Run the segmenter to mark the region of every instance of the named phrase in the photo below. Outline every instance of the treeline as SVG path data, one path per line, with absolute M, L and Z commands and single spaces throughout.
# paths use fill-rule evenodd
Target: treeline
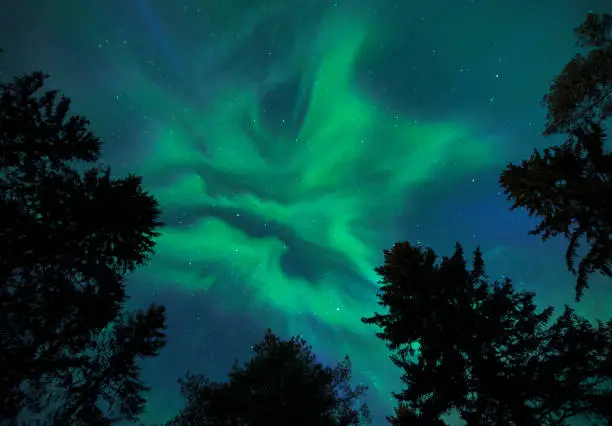
M 141 379 L 137 359 L 157 356 L 166 343 L 166 310 L 154 304 L 145 310 L 126 311 L 125 276 L 150 260 L 162 222 L 158 201 L 142 188 L 140 176 L 113 178 L 109 167 L 100 163 L 100 140 L 89 131 L 87 119 L 69 114 L 70 100 L 55 91 L 43 91 L 46 75 L 37 71 L 0 86 L 0 424 L 108 425 L 137 420 L 144 410 L 147 387 Z M 591 323 L 566 306 L 557 316 L 551 307 L 537 307 L 533 293 L 515 290 L 510 279 L 499 282 L 488 278 L 480 249 L 467 257 L 458 243 L 453 253 L 439 258 L 433 249 L 400 241 L 384 252 L 384 264 L 376 269 L 382 284 L 376 297 L 384 311 L 362 319 L 364 325 L 375 325 L 377 336 L 389 346 L 392 362 L 401 369 L 404 388 L 396 394 L 397 406 L 387 421 L 393 425 L 445 425 L 444 416 L 455 410 L 467 425 L 566 425 L 579 416 L 591 424 L 612 425 L 612 320 Z M 546 240 L 557 235 L 567 240 L 566 267 L 576 278 L 576 301 L 580 301 L 594 273 L 612 278 L 612 156 L 605 148 L 605 124 L 612 114 L 612 15 L 590 14 L 575 32 L 583 53 L 576 55 L 553 81 L 543 101 L 548 110 L 545 135 L 564 135 L 565 141 L 534 154 L 519 164 L 510 164 L 501 172 L 500 183 L 513 208 L 522 208 L 540 221 L 530 233 Z M 361 400 L 366 388 L 352 386 L 350 358 L 334 366 L 323 366 L 303 338 L 280 339 L 269 329 L 248 362 L 235 365 L 224 382 L 214 382 L 202 375 L 190 373 L 178 381 L 186 406 L 166 425 L 341 426 L 368 424 L 370 415 Z M 584 257 L 577 256 L 580 243 L 586 246 Z

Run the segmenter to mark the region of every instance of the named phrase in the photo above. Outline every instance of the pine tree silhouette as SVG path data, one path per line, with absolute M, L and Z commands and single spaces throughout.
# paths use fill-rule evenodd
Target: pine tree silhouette
M 567 306 L 558 319 L 552 321 L 553 308 L 537 309 L 533 293 L 515 291 L 509 278 L 502 282 L 490 282 L 485 273 L 485 265 L 479 248 L 475 252 L 471 270 L 467 267 L 461 246 L 457 245 L 452 256 L 443 258 L 439 263 L 435 251 L 399 242 L 384 253 L 386 262 L 375 271 L 382 277 L 378 303 L 387 311 L 362 319 L 363 323 L 378 326 L 377 337 L 385 341 L 392 352 L 392 360 L 401 370 L 405 389 L 395 395 L 399 403 L 394 416 L 388 419 L 392 425 L 444 425 L 443 416 L 455 409 L 469 425 L 566 425 L 569 418 L 580 415 L 607 425 L 612 421 L 612 320 L 593 326 Z
M 500 176 L 500 183 L 512 204 L 512 209 L 525 208 L 531 216 L 541 219 L 540 223 L 529 234 L 540 236 L 544 240 L 560 235 L 568 240 L 566 262 L 569 270 L 577 276 L 576 289 L 576 301 L 580 300 L 593 273 L 597 272 L 612 278 L 612 155 L 604 149 L 606 138 L 605 123 L 612 115 L 612 15 L 589 14 L 584 23 L 575 30 L 579 45 L 589 49 L 588 54 L 577 54 L 565 67 L 559 76 L 554 79 L 543 102 L 548 109 L 545 135 L 562 134 L 567 136 L 565 143 L 547 148 L 541 154 L 536 150 L 532 156 L 519 165 L 509 164 Z M 588 246 L 587 252 L 576 267 L 575 260 L 581 241 L 585 241 Z
M 268 329 L 263 341 L 253 347 L 254 357 L 241 366 L 237 362 L 232 369 L 226 382 L 213 382 L 201 375 L 189 373 L 184 379 L 179 380 L 181 392 L 186 399 L 186 407 L 167 426 L 208 425 L 242 425 L 257 426 L 280 425 L 307 426 L 354 426 L 366 424 L 370 421 L 366 404 L 356 407 L 357 400 L 367 389 L 363 386 L 352 387 L 349 382 L 351 378 L 351 365 L 348 358 L 334 367 L 327 367 L 316 361 L 315 355 L 304 339 L 298 337 L 282 340 Z
M 61 425 L 110 424 L 119 420 L 136 418 L 144 406 L 143 391 L 147 389 L 140 379 L 136 358 L 156 356 L 165 343 L 165 309 L 161 306 L 152 306 L 145 311 L 125 312 L 125 275 L 146 262 L 152 253 L 157 230 L 161 225 L 157 200 L 142 190 L 140 177 L 112 178 L 110 169 L 98 164 L 101 141 L 87 130 L 88 122 L 82 117 L 69 115 L 70 100 L 55 91 L 40 92 L 47 76 L 39 71 L 0 86 L 0 423 L 15 424 L 19 421 Z

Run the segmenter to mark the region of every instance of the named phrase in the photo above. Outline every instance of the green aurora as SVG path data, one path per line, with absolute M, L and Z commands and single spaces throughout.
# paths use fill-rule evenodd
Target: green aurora
M 374 372 L 385 350 L 372 342 L 372 331 L 360 323 L 360 318 L 375 308 L 376 277 L 373 271 L 386 244 L 377 230 L 378 223 L 392 220 L 412 188 L 426 184 L 433 176 L 446 173 L 450 163 L 458 173 L 496 161 L 492 138 L 474 137 L 473 130 L 457 121 L 428 121 L 389 110 L 367 95 L 354 80 L 359 57 L 375 39 L 372 24 L 333 10 L 318 29 L 316 42 L 306 39 L 288 53 L 300 52 L 310 60 L 283 58 L 278 61 L 295 65 L 270 78 L 269 87 L 235 84 L 208 100 L 214 112 L 175 95 L 134 67 L 127 82 L 132 103 L 143 109 L 155 125 L 138 172 L 160 185 L 150 186 L 163 205 L 175 212 L 199 212 L 163 231 L 154 263 L 142 273 L 149 280 L 189 292 L 204 292 L 218 286 L 218 305 L 223 310 L 280 311 L 287 324 L 286 333 L 315 336 L 309 324 L 315 322 L 327 330 L 326 335 L 313 337 L 322 345 L 333 345 L 335 354 L 350 353 L 359 370 L 371 372 L 368 379 L 385 388 L 387 383 L 377 381 Z M 284 263 L 288 256 L 298 263 L 302 256 L 322 269 L 315 275 L 287 273 Z M 266 101 L 271 97 L 287 97 L 288 92 L 295 99 L 283 109 L 266 109 Z M 227 40 L 226 50 L 241 49 Z M 255 236 L 249 228 L 260 227 Z M 346 287 L 358 287 L 348 294 Z M 234 284 L 226 284 L 228 275 Z M 236 292 L 246 295 L 237 299 Z

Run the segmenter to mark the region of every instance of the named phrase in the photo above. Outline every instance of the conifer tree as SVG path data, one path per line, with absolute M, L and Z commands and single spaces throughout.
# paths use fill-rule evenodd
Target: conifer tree
M 90 132 L 86 118 L 69 115 L 70 100 L 55 91 L 42 91 L 47 76 L 39 71 L 0 86 L 0 423 L 15 424 L 20 421 L 30 425 L 35 419 L 50 425 L 102 425 L 136 418 L 144 408 L 143 392 L 147 389 L 139 376 L 138 358 L 156 356 L 165 343 L 165 309 L 161 306 L 151 306 L 148 310 L 125 311 L 125 276 L 148 260 L 152 253 L 161 222 L 157 200 L 142 189 L 140 177 L 133 175 L 122 178 L 112 177 L 110 169 L 99 163 L 101 141 Z
M 186 405 L 176 418 L 165 426 L 180 426 L 213 424 L 237 426 L 243 425 L 256 426 L 281 425 L 306 426 L 354 426 L 367 424 L 370 420 L 366 404 L 357 405 L 360 397 L 367 389 L 363 386 L 351 386 L 351 365 L 348 357 L 334 367 L 325 366 L 318 362 L 311 348 L 303 338 L 299 337 L 284 340 L 268 330 L 262 342 L 253 346 L 254 357 L 242 365 L 235 363 L 226 382 L 212 382 L 203 375 L 188 373 L 185 378 L 179 380 L 182 395 L 186 398 Z
M 553 81 L 543 101 L 548 110 L 544 135 L 565 135 L 565 143 L 548 147 L 541 153 L 536 150 L 530 158 L 522 161 L 520 165 L 509 164 L 500 176 L 500 183 L 512 204 L 512 209 L 525 208 L 531 216 L 538 217 L 540 221 L 530 234 L 539 236 L 544 240 L 560 235 L 568 240 L 566 262 L 569 270 L 577 276 L 576 289 L 576 300 L 580 300 L 593 273 L 598 272 L 607 277 L 612 277 L 612 155 L 605 145 L 607 138 L 606 123 L 612 115 L 612 15 L 589 14 L 584 23 L 575 30 L 579 46 L 585 48 L 587 52 L 577 54 Z M 576 266 L 575 261 L 580 244 L 585 242 L 589 248 Z
M 438 260 L 434 250 L 399 242 L 384 253 L 385 263 L 376 270 L 381 278 L 379 303 L 386 311 L 363 319 L 363 323 L 378 326 L 377 336 L 384 341 L 392 352 L 392 361 L 400 368 L 405 389 L 395 395 L 399 403 L 395 416 L 388 419 L 392 425 L 444 425 L 443 416 L 456 409 L 468 425 L 515 425 L 519 426 L 568 425 L 568 419 L 580 416 L 606 426 L 612 419 L 612 320 L 594 325 L 578 316 L 568 305 L 556 320 L 552 320 L 553 308 L 538 309 L 534 302 L 534 293 L 514 290 L 510 279 L 493 283 L 486 277 L 484 260 L 479 249 L 475 251 L 471 268 L 467 267 L 462 247 L 457 245 L 452 256 Z

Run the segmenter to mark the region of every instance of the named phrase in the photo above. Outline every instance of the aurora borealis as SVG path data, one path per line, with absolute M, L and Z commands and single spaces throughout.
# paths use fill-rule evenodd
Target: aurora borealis
M 526 234 L 533 224 L 523 212 L 511 212 L 496 183 L 503 167 L 552 142 L 540 136 L 545 113 L 539 103 L 550 81 L 575 52 L 573 31 L 590 9 L 601 13 L 606 0 L 558 1 L 461 0 L 457 2 L 396 0 L 311 1 L 209 0 L 175 2 L 164 0 L 5 1 L 0 17 L 3 53 L 0 67 L 5 78 L 39 68 L 53 76 L 48 83 L 73 99 L 73 112 L 88 116 L 94 132 L 105 141 L 104 158 L 117 174 L 136 173 L 143 175 L 145 187 L 159 198 L 166 224 L 152 263 L 129 279 L 130 304 L 141 307 L 155 301 L 168 307 L 170 343 L 159 358 L 143 366 L 147 383 L 152 386 L 144 422 L 166 421 L 182 404 L 175 381 L 190 368 L 221 381 L 235 358 L 245 359 L 268 327 L 283 336 L 302 334 L 325 363 L 337 362 L 345 354 L 351 355 L 356 379 L 370 386 L 369 398 L 377 425 L 391 409 L 390 393 L 400 382 L 383 346 L 359 319 L 376 309 L 376 277 L 372 269 L 382 261 L 382 250 L 397 240 L 420 241 L 447 255 L 457 240 L 469 251 L 481 245 L 491 278 L 510 276 L 518 287 L 536 291 L 540 302 L 557 306 L 573 301 L 573 278 L 565 271 L 563 241 L 544 244 Z M 589 318 L 610 316 L 612 287 L 596 280 L 576 310 Z

